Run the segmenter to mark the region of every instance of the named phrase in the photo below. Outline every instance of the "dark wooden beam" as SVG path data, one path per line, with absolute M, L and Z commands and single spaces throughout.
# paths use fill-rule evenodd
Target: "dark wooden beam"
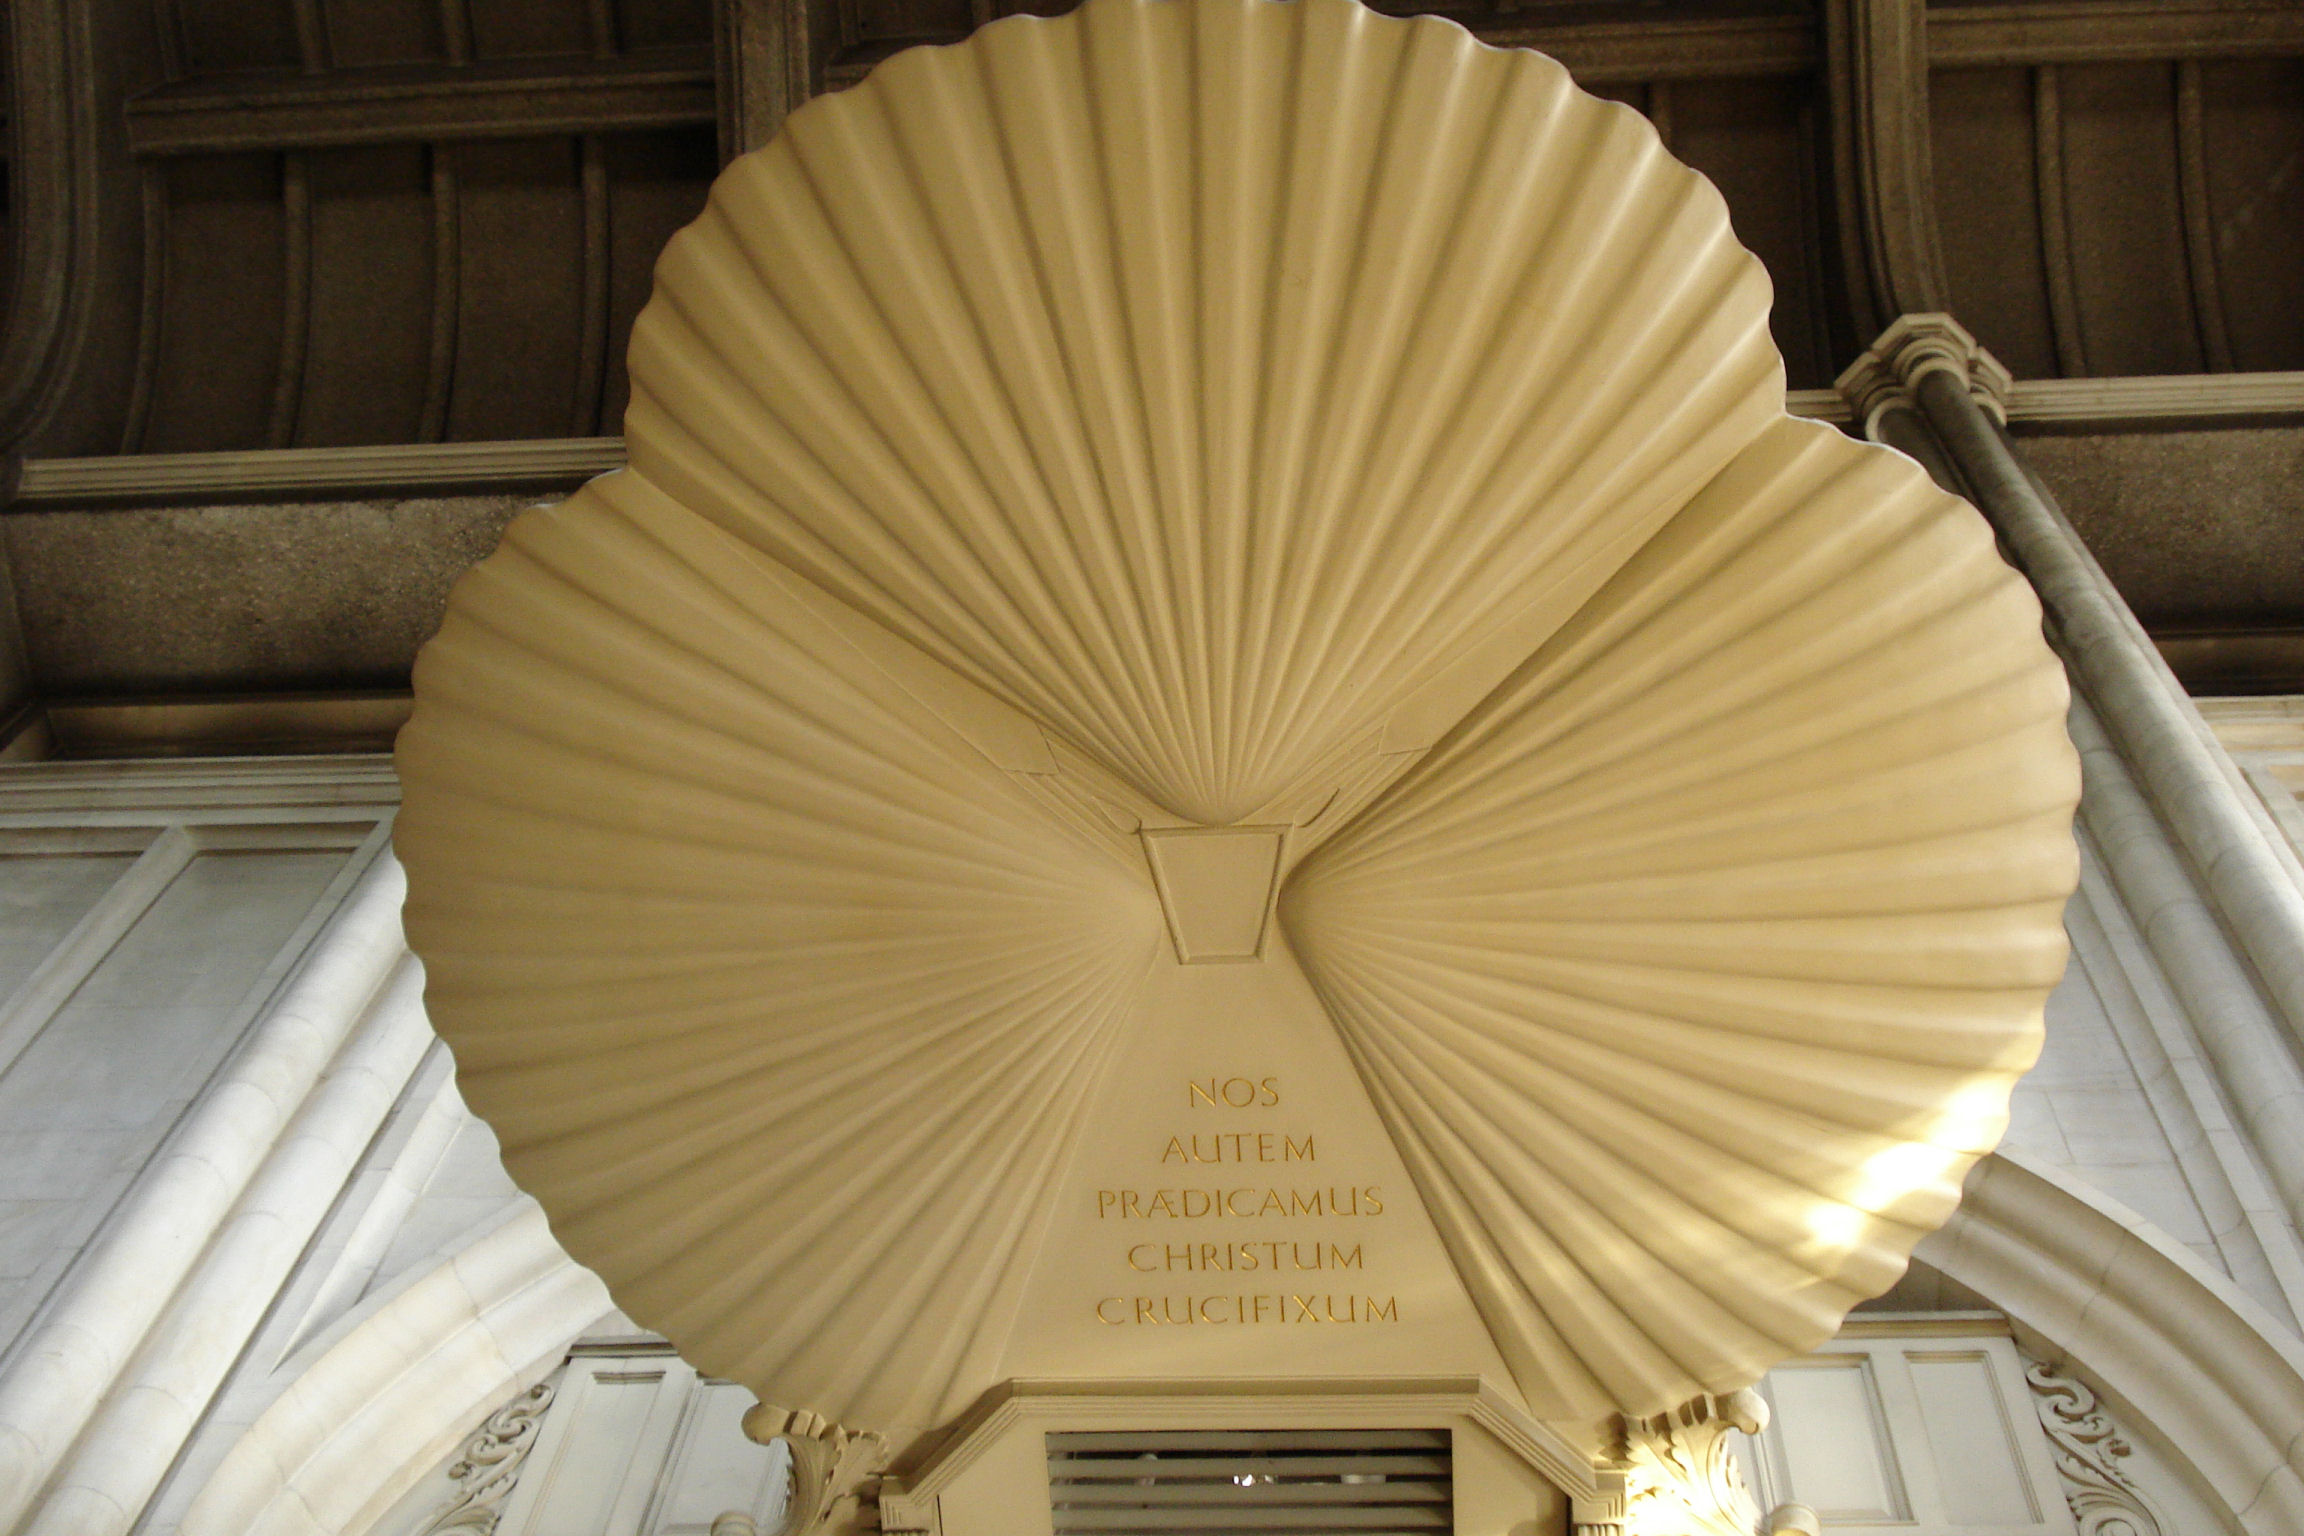
M 1586 85 L 1706 78 L 1753 78 L 1801 75 L 1817 68 L 1821 60 L 1819 29 L 1813 17 L 1797 14 L 1656 17 L 1634 21 L 1547 21 L 1538 13 L 1521 12 L 1470 24 L 1475 35 L 1492 46 L 1532 48 L 1557 59 Z M 953 41 L 957 38 L 936 38 L 858 47 L 841 54 L 824 71 L 826 89 L 839 89 L 856 83 L 886 56 L 922 41 Z
M 127 115 L 131 150 L 145 156 L 304 148 L 324 145 L 421 142 L 584 133 L 711 123 L 715 118 L 716 79 L 709 49 L 665 49 L 607 59 L 551 59 L 510 64 L 367 69 L 314 76 L 288 71 L 197 78 L 162 87 L 130 103 Z
M 1756 15 L 1569 24 L 1481 25 L 1473 30 L 1491 45 L 1534 48 L 1562 62 L 1583 83 L 1614 83 L 1703 78 L 1788 76 L 1806 73 L 1818 67 L 1821 49 L 1815 20 L 1801 15 Z
M 1934 67 L 1975 67 L 2115 61 L 2254 57 L 2304 54 L 2304 7 L 2289 0 L 2042 0 L 2017 0 L 2013 3 L 1930 6 L 1926 14 L 1928 53 Z

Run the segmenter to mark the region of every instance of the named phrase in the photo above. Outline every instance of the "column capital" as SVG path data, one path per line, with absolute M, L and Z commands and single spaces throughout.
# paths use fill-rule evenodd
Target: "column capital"
M 1701 1396 L 1663 1415 L 1618 1419 L 1615 1463 L 1627 1480 L 1623 1536 L 1747 1536 L 1759 1526 L 1761 1516 L 1727 1440 L 1732 1430 L 1756 1436 L 1769 1424 L 1769 1406 L 1756 1390 L 1744 1389 L 1719 1396 Z
M 1914 393 L 1919 379 L 1933 370 L 1952 374 L 1984 410 L 2005 425 L 2006 401 L 2013 383 L 2012 374 L 1949 314 L 1938 312 L 1908 313 L 1895 321 L 1835 380 L 1835 387 L 1849 403 L 1866 436 L 1873 437 L 1878 414 L 1896 405 L 1915 408 Z

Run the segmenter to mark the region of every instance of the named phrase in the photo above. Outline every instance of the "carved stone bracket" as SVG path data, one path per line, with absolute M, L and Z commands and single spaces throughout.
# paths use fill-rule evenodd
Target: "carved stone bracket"
M 1955 377 L 1984 410 L 2005 425 L 2013 378 L 2009 371 L 1948 313 L 1930 312 L 1904 315 L 1887 328 L 1835 381 L 1867 437 L 1877 439 L 1878 415 L 1892 407 L 1914 408 L 1917 381 L 1930 372 L 1943 371 Z
M 878 1522 L 866 1507 L 888 1460 L 888 1445 L 878 1433 L 850 1431 L 811 1412 L 782 1409 L 761 1403 L 744 1418 L 744 1433 L 761 1444 L 783 1437 L 791 1452 L 791 1489 L 784 1536 L 845 1536 L 848 1532 L 878 1529 Z
M 2133 1452 L 2087 1385 L 2060 1374 L 2046 1362 L 2032 1361 L 2025 1372 L 2040 1422 L 2050 1439 L 2053 1459 L 2080 1536 L 2162 1536 L 2167 1527 L 2119 1463 Z
M 1769 1423 L 1769 1407 L 1756 1391 L 1744 1389 L 1722 1396 L 1701 1396 L 1661 1416 L 1619 1420 L 1616 1459 L 1627 1480 L 1622 1531 L 1625 1536 L 1750 1536 L 1761 1515 L 1726 1439 L 1732 1430 L 1756 1436 Z M 1578 1536 L 1586 1529 L 1579 1515 Z
M 540 1382 L 489 1416 L 467 1441 L 458 1460 L 449 1468 L 449 1476 L 460 1488 L 456 1498 L 421 1529 L 424 1536 L 490 1536 L 501 1518 L 503 1508 L 535 1443 L 541 1418 L 554 1399 L 554 1387 Z

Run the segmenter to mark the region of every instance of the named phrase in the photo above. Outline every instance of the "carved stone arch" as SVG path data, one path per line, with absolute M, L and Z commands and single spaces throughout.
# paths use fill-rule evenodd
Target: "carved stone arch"
M 2239 1530 L 2277 1536 L 2304 1528 L 2304 1390 L 2304 1348 L 2237 1285 L 2143 1219 L 2053 1168 L 2005 1151 L 1982 1160 L 1967 1181 L 1963 1202 L 1951 1222 L 1921 1244 L 1915 1256 L 1987 1298 L 2050 1350 L 2049 1363 L 2085 1378 L 2129 1427 L 2155 1430 L 2197 1491 Z
M 517 1213 L 403 1287 L 337 1339 L 245 1431 L 194 1498 L 180 1528 L 182 1536 L 306 1536 L 313 1531 L 364 1532 L 485 1417 L 550 1372 L 573 1339 L 611 1307 L 599 1281 L 560 1251 L 539 1208 L 523 1201 Z

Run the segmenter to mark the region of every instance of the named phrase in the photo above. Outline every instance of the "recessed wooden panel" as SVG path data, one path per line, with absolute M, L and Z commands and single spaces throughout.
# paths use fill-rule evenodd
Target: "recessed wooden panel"
M 2304 369 L 2304 58 L 2205 64 L 2201 65 L 2206 204 L 2235 367 L 2245 370 Z
M 1951 311 L 2019 378 L 2059 377 L 2042 248 L 2034 124 L 2034 89 L 2030 69 L 1938 70 L 1930 80 L 1935 205 Z
M 1683 80 L 1658 88 L 1669 105 L 1669 144 L 1674 154 L 1710 178 L 1728 201 L 1734 233 L 1766 265 L 1775 290 L 1770 330 L 1785 359 L 1790 388 L 1827 387 L 1836 372 L 1823 309 L 1819 194 L 1809 82 L 1796 79 L 1753 80 Z
M 954 40 L 966 34 L 978 20 L 970 0 L 856 0 L 852 7 L 844 6 L 839 10 L 842 41 L 851 45 L 930 40 Z
M 2172 64 L 2066 65 L 2059 72 L 2064 162 L 2063 186 L 2072 253 L 2073 283 L 2089 375 L 2198 373 L 2205 364 L 2190 296 L 2178 177 L 2175 73 Z
M 442 8 L 437 0 L 326 0 L 325 12 L 330 64 L 342 68 L 441 60 L 449 56 L 442 30 Z
M 336 149 L 311 153 L 312 255 L 310 329 L 304 385 L 294 438 L 299 447 L 400 442 L 412 439 L 423 411 L 430 346 L 432 204 L 426 153 L 420 145 Z
M 609 185 L 609 299 L 608 342 L 600 431 L 619 434 L 629 391 L 625 354 L 632 323 L 652 291 L 655 260 L 672 234 L 700 214 L 717 164 L 717 144 L 711 128 L 625 134 L 609 139 L 605 146 Z
M 2043 1511 L 2025 1481 L 2017 1433 L 2036 1433 L 2029 1401 L 2010 1405 L 2001 1392 L 1992 1361 L 1982 1349 L 1906 1351 L 1906 1360 L 1945 1507 L 1957 1527 L 2019 1527 L 2040 1522 Z
M 274 66 L 295 67 L 301 60 L 291 0 L 180 0 L 177 6 L 186 65 L 193 73 Z
M 482 59 L 561 54 L 590 54 L 595 46 L 587 0 L 466 0 L 475 56 Z
M 153 452 L 263 447 L 279 363 L 285 269 L 280 158 L 273 154 L 178 159 L 167 168 L 166 301 L 161 320 L 151 420 L 142 446 Z
M 449 438 L 459 440 L 543 437 L 567 434 L 581 337 L 581 247 L 583 227 L 575 142 L 557 139 L 472 144 L 461 148 L 460 301 L 456 365 L 449 412 Z
M 665 46 L 710 43 L 713 33 L 712 0 L 616 0 L 614 12 L 618 46 L 625 51 Z
M 1905 1519 L 1906 1505 L 1869 1360 L 1859 1356 L 1818 1356 L 1781 1366 L 1768 1378 L 1778 1423 L 1778 1439 L 1790 1486 L 1825 1518 L 1852 1523 L 1890 1523 Z

